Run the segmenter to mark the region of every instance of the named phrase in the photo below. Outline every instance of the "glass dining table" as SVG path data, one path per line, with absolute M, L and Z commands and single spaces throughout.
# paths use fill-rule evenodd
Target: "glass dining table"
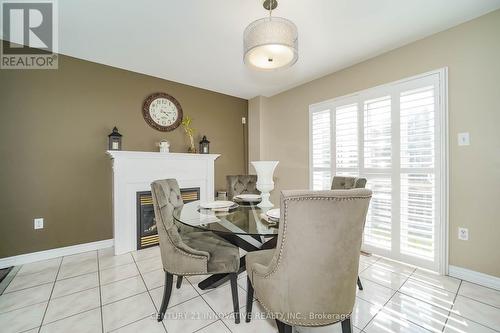
M 223 238 L 232 244 L 248 252 L 274 248 L 276 244 L 279 222 L 269 219 L 265 214 L 268 209 L 262 209 L 252 204 L 238 203 L 238 206 L 228 211 L 214 211 L 210 209 L 204 209 L 200 207 L 200 201 L 193 201 L 175 209 L 173 213 L 174 221 L 181 227 L 186 226 L 193 229 L 204 231 L 211 232 Z M 225 282 L 229 279 L 227 274 L 214 274 L 202 281 L 198 285 L 201 290 L 215 288 Z M 240 268 L 239 273 L 245 271 L 245 256 L 240 257 Z

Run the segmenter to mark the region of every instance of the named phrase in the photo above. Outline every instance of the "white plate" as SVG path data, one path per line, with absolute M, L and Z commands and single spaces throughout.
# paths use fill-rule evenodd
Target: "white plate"
M 261 196 L 257 194 L 241 194 L 234 197 L 235 198 L 245 202 L 254 202 L 259 201 L 261 200 Z
M 274 208 L 276 209 L 271 209 L 268 211 L 266 213 L 267 216 L 273 219 L 278 219 L 279 221 L 280 215 L 280 209 L 278 208 Z
M 228 208 L 234 205 L 235 205 L 235 203 L 231 201 L 211 201 L 213 202 L 208 202 L 200 203 L 200 207 L 207 209 L 215 209 Z

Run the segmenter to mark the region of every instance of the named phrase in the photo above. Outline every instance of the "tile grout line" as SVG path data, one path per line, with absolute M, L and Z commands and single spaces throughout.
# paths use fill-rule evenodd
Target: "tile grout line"
M 99 305 L 100 310 L 101 326 L 101 332 L 105 333 L 104 332 L 104 328 L 103 311 L 102 293 L 101 282 L 101 276 L 99 254 L 99 250 L 96 251 L 97 261 L 97 268 L 98 268 L 97 272 L 98 278 L 99 297 L 100 307 Z
M 208 302 L 208 301 L 203 298 L 201 294 L 200 295 L 201 299 L 207 304 L 210 309 L 211 309 L 218 319 L 211 323 L 212 324 L 216 322 L 217 320 L 221 320 L 224 325 L 225 326 L 226 326 L 229 331 L 232 332 L 231 330 L 222 319 L 219 315 L 212 307 Z
M 132 295 L 116 300 L 105 304 L 102 306 L 108 306 L 108 305 L 116 303 L 136 296 L 139 295 L 146 293 L 148 291 L 145 291 Z M 99 287 L 95 287 L 91 289 L 95 289 Z M 96 307 L 92 309 L 95 309 L 99 307 Z M 84 312 L 88 310 L 83 311 Z
M 99 308 L 99 306 L 96 307 L 82 311 L 77 313 L 59 318 L 59 319 L 48 322 L 44 325 L 41 326 L 44 326 L 62 321 L 75 316 L 83 314 L 88 312 L 93 311 Z M 96 286 L 95 288 L 97 288 Z
M 476 302 L 480 303 L 484 305 L 486 305 L 494 308 L 500 310 L 500 307 L 489 304 L 471 297 L 461 294 L 458 293 L 458 290 L 457 292 L 457 296 L 460 296 Z M 460 285 L 461 287 L 461 284 Z
M 454 299 L 452 306 L 449 311 L 448 317 L 444 327 L 443 328 L 443 333 L 450 316 L 452 315 L 453 307 L 455 303 L 458 296 L 464 297 L 474 301 L 476 301 L 482 304 L 491 306 L 492 305 L 490 305 L 463 295 L 459 295 L 459 291 L 461 287 L 464 280 L 461 280 L 460 284 Z M 488 326 L 473 319 L 462 316 L 463 315 L 455 314 L 458 316 L 465 319 L 492 330 L 496 332 L 498 332 L 497 330 L 492 328 L 493 327 Z M 497 309 L 500 309 L 496 307 L 492 306 Z
M 15 291 L 10 291 L 6 293 L 5 292 L 1 294 L 0 295 L 0 296 L 12 294 L 19 291 L 23 291 L 31 288 L 38 287 L 44 285 L 52 284 L 53 282 L 54 281 L 50 281 L 48 282 L 44 282 L 37 285 L 36 285 L 29 287 L 19 289 L 13 290 Z M 9 283 L 10 284 L 12 281 L 9 282 Z
M 415 300 L 419 301 L 437 308 L 442 309 L 448 312 L 447 317 L 442 329 L 441 328 L 441 332 L 443 332 L 446 326 L 446 323 L 448 319 L 450 314 L 450 310 L 452 309 L 453 305 L 453 303 L 450 308 L 451 309 L 446 310 L 441 307 L 432 304 L 408 294 L 404 293 L 405 292 L 400 291 L 401 287 L 414 275 L 417 270 L 416 268 L 402 286 L 398 289 L 397 293 L 400 293 Z M 414 324 L 415 325 L 424 329 L 430 331 L 430 330 L 417 323 L 414 322 L 408 319 L 404 319 L 404 320 Z M 438 289 L 444 290 L 444 291 L 452 293 L 452 292 L 442 288 L 436 287 Z M 455 300 L 458 294 L 458 288 L 454 299 Z M 429 285 L 431 284 L 429 284 L 424 282 L 424 284 Z M 462 280 L 461 282 L 460 280 L 460 286 L 461 284 Z M 413 278 L 412 281 L 414 281 Z
M 66 277 L 58 280 L 56 281 L 62 281 L 67 280 L 72 278 L 81 277 L 81 276 L 94 273 L 107 270 L 126 265 L 129 265 L 135 262 L 126 263 L 113 266 L 105 267 L 101 270 L 99 267 L 99 255 L 98 257 L 98 269 L 94 271 L 84 273 Z M 28 288 L 24 288 L 13 291 L 7 293 L 11 293 L 13 292 L 28 289 L 33 287 L 26 287 Z M 35 273 L 23 274 L 19 276 L 23 276 L 30 275 L 39 273 L 41 272 L 33 272 Z M 104 284 L 105 285 L 126 279 L 125 277 L 124 279 L 120 279 L 115 281 Z M 40 285 L 52 283 L 52 282 L 41 283 Z M 64 257 L 59 257 L 62 258 Z
M 116 332 L 116 331 L 121 329 L 138 322 L 145 319 L 150 318 L 149 314 L 148 316 L 143 317 L 133 321 L 129 323 L 118 327 L 110 331 L 106 332 L 106 333 L 110 332 L 108 333 Z
M 408 275 L 409 274 L 402 274 L 394 272 L 389 273 L 399 275 L 406 278 L 404 283 L 402 284 L 406 283 L 409 279 L 415 280 L 411 278 L 416 274 L 418 268 L 414 269 L 412 273 Z M 436 306 L 425 301 L 402 292 L 398 289 L 397 291 L 406 296 L 421 302 L 428 304 L 432 306 Z M 434 287 L 441 290 L 452 293 L 457 294 L 457 293 L 448 290 L 443 288 L 433 286 L 433 285 L 424 281 L 422 281 L 422 283 L 431 287 Z M 464 296 L 474 301 L 480 302 L 480 303 L 494 307 L 492 305 Z M 368 280 L 374 283 L 387 288 L 387 287 L 369 279 L 370 278 L 365 278 Z M 374 303 L 360 297 L 360 299 L 369 303 L 374 304 Z M 201 294 L 200 294 L 198 290 L 195 287 L 195 289 L 200 297 L 201 296 L 207 293 Z M 182 304 L 183 303 L 189 300 L 194 299 L 192 298 L 189 299 L 184 301 L 177 304 L 176 305 Z M 158 287 L 151 289 L 153 290 L 159 288 L 163 287 L 162 286 L 158 286 Z M 442 310 L 449 311 L 449 309 L 448 309 L 444 309 Z M 192 286 L 193 284 L 187 279 Z M 369 266 L 373 266 L 373 264 L 369 264 Z M 213 290 L 206 292 L 208 293 L 212 291 L 214 291 Z
M 46 325 L 50 324 L 64 320 L 81 314 L 84 313 L 92 311 L 99 308 L 101 306 L 99 306 L 89 309 L 70 315 L 65 316 L 60 318 L 56 320 L 51 321 L 46 323 Z M 78 292 L 88 291 L 93 289 L 97 289 L 99 287 L 98 286 L 90 288 Z M 49 300 L 58 299 L 62 297 L 59 297 L 53 298 L 51 296 Z M 64 296 L 74 295 L 73 294 L 79 293 L 77 292 L 75 292 Z M 55 282 L 62 281 L 60 280 L 56 280 Z M 37 303 L 35 304 L 40 304 L 44 302 L 39 302 L 41 303 Z M 45 325 L 41 325 L 44 326 L 46 326 Z
M 39 284 L 23 288 L 17 289 L 15 290 L 2 293 L 1 295 L 6 295 L 14 293 L 20 291 L 26 290 L 32 288 L 37 287 L 42 285 L 51 284 L 53 283 L 53 281 L 49 281 L 47 282 L 43 282 Z M 26 275 L 17 276 L 16 274 L 13 279 L 9 282 L 9 286 L 11 284 L 15 277 L 23 277 Z
M 137 264 L 136 258 L 131 254 L 130 254 L 132 258 L 132 262 L 127 264 L 134 264 L 139 274 L 133 276 L 107 283 L 102 286 L 106 286 L 111 284 L 140 276 L 142 281 L 144 284 L 146 291 L 136 294 L 125 297 L 121 299 L 110 302 L 105 305 L 107 305 L 115 303 L 140 295 L 147 292 L 151 300 L 155 309 L 157 308 L 154 302 L 140 270 Z M 124 325 L 112 330 L 109 332 L 115 331 L 122 328 L 130 325 L 142 320 L 151 317 L 147 316 L 136 320 Z M 126 263 L 122 265 L 117 265 L 108 268 L 112 268 L 120 266 L 127 265 Z M 154 257 L 147 258 L 143 260 L 153 259 Z M 162 325 L 166 332 L 166 329 L 162 321 Z M 155 289 L 162 287 L 161 286 L 154 288 Z M 102 305 L 101 307 L 101 313 L 102 311 Z M 103 319 L 102 322 L 103 324 Z
M 223 322 L 221 319 L 219 319 L 206 325 L 190 333 L 195 333 L 200 331 L 218 322 L 218 321 L 222 321 L 220 322 L 226 327 L 227 327 Z M 229 332 L 232 332 L 230 329 Z
M 492 287 L 490 287 L 473 282 L 461 279 L 464 282 L 478 286 L 484 288 L 491 290 L 495 292 L 500 292 L 500 289 L 496 289 Z M 454 278 L 457 279 L 459 278 Z
M 27 308 L 28 307 L 35 306 L 33 305 L 38 305 L 43 303 L 48 302 L 48 298 L 47 300 L 41 301 L 34 303 L 30 304 L 20 307 L 9 310 L 8 311 L 0 312 L 0 315 L 6 314 L 15 311 Z
M 80 291 L 74 292 L 71 293 L 66 295 L 54 298 L 51 298 L 51 300 L 59 299 L 68 296 L 76 294 L 81 292 L 88 291 L 94 289 L 98 289 L 99 287 L 100 286 L 97 286 L 89 288 Z M 120 301 L 145 293 L 147 291 L 144 291 L 139 293 L 131 295 L 128 296 L 117 300 L 112 301 L 108 303 L 104 304 L 105 305 L 113 304 Z M 82 313 L 99 308 L 102 306 L 98 306 L 96 307 L 91 309 L 85 310 L 81 312 L 64 317 L 61 318 L 51 322 L 51 323 L 57 321 L 74 316 L 74 315 Z M 6 313 L 21 309 L 34 305 L 42 303 L 46 302 L 45 301 L 41 301 L 41 302 L 34 303 L 30 305 L 24 306 L 23 307 L 8 311 L 4 312 L 5 313 Z M 154 289 L 161 288 L 159 287 L 158 287 Z M 119 280 L 122 281 L 124 280 Z
M 159 310 L 158 310 L 148 287 L 146 283 L 142 274 L 141 270 L 140 270 L 135 257 L 132 254 L 132 259 L 138 271 L 147 293 L 150 298 L 154 308 L 156 311 L 156 315 L 158 315 Z M 164 330 L 167 332 L 167 330 L 163 321 L 161 323 Z M 155 320 L 157 321 L 156 317 Z
M 385 305 L 380 306 L 380 307 L 377 311 L 377 312 L 368 322 L 361 330 L 362 332 L 374 319 L 385 307 L 389 302 L 397 293 L 397 291 L 394 291 L 394 292 L 391 296 L 384 304 Z M 378 305 L 370 302 L 365 300 L 365 301 L 371 303 L 369 304 Z
M 102 284 L 103 287 L 106 286 L 110 285 L 117 282 L 121 282 L 125 280 L 134 278 L 140 275 L 141 274 L 137 274 L 135 275 L 123 278 L 120 278 L 116 280 Z
M 73 292 L 67 295 L 59 297 L 54 298 L 52 297 L 53 289 L 55 288 L 55 284 L 59 281 L 63 281 L 55 279 L 57 280 L 53 281 L 54 285 L 48 300 L 36 303 L 19 308 L 14 310 L 8 311 L 9 312 L 25 308 L 34 305 L 40 304 L 46 302 L 48 302 L 52 300 L 61 298 L 66 296 L 73 295 L 80 292 L 87 291 L 98 288 L 98 286 L 97 286 L 83 290 L 77 292 Z M 100 306 L 93 308 L 76 313 L 71 315 L 65 316 L 56 320 L 49 322 L 45 323 L 48 325 L 74 316 L 87 312 L 97 309 Z M 62 265 L 62 261 L 63 257 L 58 257 L 61 258 L 61 267 Z M 42 284 L 42 285 L 51 284 L 49 283 L 51 282 L 47 283 Z M 42 286 L 40 285 L 36 286 L 33 287 L 35 287 Z M 28 331 L 32 330 L 33 329 L 29 329 Z M 47 307 L 46 311 L 48 309 L 48 305 Z M 93 272 L 91 273 L 95 273 L 97 272 Z M 25 288 L 28 289 L 30 288 Z M 44 316 L 45 318 L 45 313 Z M 40 325 L 43 326 L 45 325 Z
M 67 277 L 57 280 L 58 281 L 63 281 L 74 278 L 80 277 L 85 275 L 94 273 L 98 272 L 97 270 L 95 271 L 89 272 L 76 275 Z
M 117 267 L 121 267 L 126 265 L 130 265 L 134 263 L 134 261 L 131 262 L 122 264 L 119 264 L 111 266 L 103 267 L 101 270 L 99 267 L 99 270 L 104 271 L 116 268 Z M 133 258 L 131 255 L 132 259 L 133 261 Z
M 4 288 L 0 293 L 0 296 L 5 294 L 5 290 L 7 290 L 7 289 L 14 279 L 15 278 L 17 277 L 19 272 L 24 265 L 20 265 L 22 266 L 17 270 L 14 272 L 13 272 L 15 268 L 17 266 L 14 266 L 9 274 L 7 274 L 2 282 L 6 280 L 4 279 L 10 278 L 10 279 L 7 283 Z M 9 275 L 12 271 L 13 273 L 13 276 L 9 277 Z
M 401 293 L 401 294 L 416 300 L 432 306 L 435 307 L 440 308 L 448 312 L 448 313 L 445 324 L 441 330 L 443 332 L 446 327 L 446 324 L 452 309 L 453 305 L 454 304 L 451 305 L 450 309 L 446 310 L 438 306 L 436 306 L 432 304 L 420 299 L 412 296 L 405 293 L 400 290 L 403 285 L 407 282 L 416 271 L 416 268 L 407 278 L 403 284 L 401 286 L 396 292 L 384 305 L 377 313 L 368 323 L 363 329 L 367 327 L 373 320 L 378 313 L 383 310 L 386 306 L 394 297 L 397 293 Z M 404 319 L 404 320 L 424 329 L 425 330 L 429 330 L 419 324 L 407 319 Z M 461 287 L 459 286 L 456 293 L 454 293 L 455 297 L 453 302 L 454 303 L 456 298 L 458 295 L 458 289 Z M 450 292 L 450 291 L 441 288 L 437 288 L 437 289 L 441 289 L 445 291 Z M 460 281 L 460 285 L 461 285 L 462 281 L 461 279 Z
M 441 306 L 435 305 L 428 302 L 424 300 L 418 298 L 412 295 L 406 293 L 399 290 L 398 289 L 397 293 L 401 293 L 400 294 L 410 298 L 417 301 L 424 303 L 431 306 L 445 311 L 449 311 L 449 309 L 444 308 Z
M 208 306 L 215 314 L 217 317 L 222 323 L 229 331 L 230 332 L 232 332 L 230 328 L 228 326 L 215 310 L 211 307 L 209 303 L 204 299 L 202 295 L 195 286 L 194 287 L 190 280 L 189 279 L 185 279 L 188 280 L 188 281 L 198 294 L 199 296 Z M 215 323 L 217 320 L 203 327 L 203 328 Z M 202 329 L 201 327 L 198 331 Z M 241 316 L 241 313 L 240 314 Z
M 55 288 L 55 285 L 57 281 L 57 278 L 59 274 L 62 265 L 63 259 L 63 257 L 61 257 L 58 269 L 54 280 L 51 292 L 47 301 L 47 305 L 46 307 L 40 323 L 40 325 L 38 329 L 38 333 L 40 333 L 43 323 L 51 301 L 53 292 Z
M 80 292 L 88 291 L 92 289 L 94 289 L 98 287 L 98 285 L 93 287 L 92 287 L 76 291 L 68 293 L 69 294 L 63 294 L 65 295 L 55 297 L 51 297 L 51 299 L 59 299 L 68 296 L 73 295 Z M 58 282 L 57 280 L 56 282 Z
M 167 310 L 173 308 L 177 306 L 185 303 L 194 299 L 198 297 L 200 297 L 199 293 L 198 295 L 185 300 L 175 304 L 176 305 L 170 306 L 169 306 Z M 164 288 L 164 285 L 157 287 L 156 287 L 150 290 L 155 290 L 160 288 Z M 147 290 L 148 292 L 150 291 L 148 290 Z
M 409 295 L 401 291 L 402 286 L 411 280 L 412 281 L 420 282 L 425 285 L 431 287 L 444 291 L 448 293 L 454 293 L 451 291 L 434 285 L 425 281 L 415 280 L 418 267 L 409 274 L 410 275 L 395 272 L 387 271 L 393 274 L 406 278 L 402 284 L 380 308 L 377 312 L 368 322 L 363 328 L 364 330 L 398 293 L 432 306 L 436 306 L 424 300 Z M 52 287 L 42 320 L 41 324 L 38 328 L 38 332 L 40 332 L 47 312 L 49 304 L 53 299 L 57 299 L 61 297 L 68 296 L 80 292 L 96 288 L 95 287 L 73 292 L 63 296 L 53 298 L 53 293 L 57 282 L 89 274 L 96 273 L 96 272 L 85 273 L 71 277 L 58 280 L 59 275 L 62 267 L 64 257 L 60 257 L 60 260 L 56 276 L 54 281 L 41 284 L 7 293 L 10 294 L 15 292 L 34 288 L 52 283 Z M 225 317 L 220 317 L 204 297 L 202 296 L 216 290 L 210 290 L 202 295 L 190 280 L 186 279 L 191 286 L 195 289 L 197 296 L 191 298 L 177 304 L 174 307 L 200 296 L 209 307 L 216 315 L 218 319 L 194 331 L 197 332 L 213 324 L 220 320 L 226 328 L 231 332 L 231 330 L 224 321 Z M 437 307 L 447 311 L 448 313 L 445 323 L 441 331 L 444 331 L 452 313 L 453 306 L 459 295 L 459 291 L 465 281 L 458 278 L 459 282 L 459 286 L 455 294 L 451 307 L 448 309 L 437 306 Z M 100 279 L 101 268 L 100 268 L 98 251 L 96 251 L 98 256 L 97 259 L 98 271 L 98 285 L 100 297 L 101 325 L 104 331 L 102 310 L 103 306 L 102 299 L 102 287 Z M 146 284 L 142 272 L 140 271 L 135 257 L 132 254 L 132 259 L 139 273 L 136 275 L 110 282 L 107 285 L 128 279 L 134 278 L 140 276 L 145 286 Z M 460 296 L 497 309 L 497 307 L 476 299 L 462 295 L 461 294 Z M 90 311 L 98 309 L 94 308 L 50 322 L 51 323 L 55 322 Z M 156 305 L 153 300 L 151 293 L 151 291 L 163 287 L 159 286 L 150 290 L 146 286 L 146 290 L 152 301 L 155 309 L 156 309 Z M 132 324 L 138 321 L 148 318 L 149 317 L 145 317 L 115 329 L 113 331 Z M 489 327 L 474 320 L 458 315 L 459 317 L 464 318 L 485 327 Z M 386 286 L 375 281 L 370 280 L 370 278 L 364 278 L 369 281 L 385 288 L 388 288 Z M 109 304 L 142 294 L 138 293 L 110 303 Z M 374 266 L 376 261 L 370 264 L 365 263 L 367 269 Z M 427 330 L 426 328 L 412 321 L 406 319 L 404 320 L 412 323 Z M 19 269 L 13 277 L 24 276 L 36 273 L 18 275 Z M 128 264 L 122 264 L 120 265 L 112 266 L 105 269 L 104 270 L 122 266 Z M 22 308 L 45 302 L 44 301 L 21 307 Z M 360 299 L 371 304 L 376 304 L 362 298 Z M 154 257 L 142 259 L 142 261 L 153 259 Z M 246 289 L 239 285 L 238 285 L 242 290 Z M 148 273 L 153 272 L 156 270 L 145 272 Z M 10 284 L 14 278 L 8 283 Z
M 415 281 L 416 280 L 411 277 L 416 273 L 417 269 L 416 267 L 415 269 L 412 273 L 408 278 L 398 290 L 398 292 L 402 294 L 415 300 L 419 301 L 437 308 L 442 309 L 441 307 L 434 305 L 423 300 L 413 296 L 405 293 L 400 290 L 403 286 L 409 280 Z M 430 286 L 450 293 L 454 293 L 443 288 L 432 286 L 434 285 L 424 282 L 426 281 L 422 281 L 420 282 L 428 286 Z M 425 329 L 427 329 L 424 327 L 419 325 L 419 324 L 413 323 L 415 324 Z M 455 293 L 455 298 L 458 292 L 457 288 L 457 293 Z M 412 321 L 407 320 L 410 322 Z
M 409 275 L 393 272 L 387 271 L 391 274 L 394 274 L 403 278 L 406 278 L 402 284 L 401 286 L 406 283 L 411 276 Z M 382 284 L 377 281 L 374 281 L 368 277 L 362 276 L 360 276 L 360 277 L 385 288 L 387 288 L 393 290 L 392 288 Z M 399 288 L 395 291 L 399 291 L 400 287 Z
M 103 305 L 105 306 L 119 302 L 136 296 L 139 295 L 147 293 L 149 291 L 146 286 L 146 290 L 132 295 L 127 296 L 117 300 L 115 300 L 105 304 Z M 171 307 L 173 307 L 182 304 L 199 296 L 200 295 L 193 297 L 184 301 L 178 303 Z M 164 287 L 164 285 L 156 287 L 152 289 L 150 290 L 153 290 L 158 289 Z M 97 287 L 93 287 L 92 289 L 99 288 Z M 139 276 L 137 275 L 138 276 L 133 276 L 135 277 Z M 86 289 L 89 290 L 91 290 L 90 289 Z M 119 280 L 122 281 L 124 280 Z
M 407 276 L 406 280 L 405 281 L 398 289 L 394 291 L 394 290 L 390 288 L 389 289 L 393 290 L 394 292 L 389 299 L 385 302 L 383 306 L 380 307 L 377 312 L 368 322 L 361 330 L 362 331 L 366 328 L 385 307 L 394 297 L 399 291 L 402 286 L 406 283 L 410 276 Z M 370 303 L 371 304 L 378 305 L 376 304 L 365 300 L 365 301 Z M 412 273 L 413 275 L 413 272 Z
M 445 322 L 443 327 L 441 331 L 444 332 L 445 329 L 448 322 L 450 316 L 451 316 L 454 304 L 455 304 L 456 299 L 458 296 L 459 291 L 462 284 L 463 280 L 460 280 L 460 283 L 454 298 L 453 303 L 448 311 L 448 314 Z

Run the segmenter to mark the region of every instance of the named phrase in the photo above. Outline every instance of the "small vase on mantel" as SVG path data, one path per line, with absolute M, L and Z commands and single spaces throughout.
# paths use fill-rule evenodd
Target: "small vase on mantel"
M 270 193 L 274 188 L 274 184 L 273 177 L 274 171 L 279 162 L 280 161 L 253 161 L 251 162 L 255 169 L 257 174 L 257 188 L 261 193 L 262 200 L 257 206 L 261 208 L 270 208 L 274 206 L 269 199 Z

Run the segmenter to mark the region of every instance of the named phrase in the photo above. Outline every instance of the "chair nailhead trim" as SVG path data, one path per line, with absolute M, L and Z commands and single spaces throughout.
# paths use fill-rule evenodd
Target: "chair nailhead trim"
M 198 274 L 204 274 L 208 273 L 208 257 L 200 255 L 191 254 L 181 250 L 174 244 L 169 234 L 168 230 L 163 222 L 164 218 L 160 208 L 158 213 L 161 217 L 161 221 L 158 222 L 161 223 L 163 228 L 165 229 L 166 237 L 171 245 L 173 246 L 174 250 L 182 255 L 193 258 L 203 260 L 206 268 L 204 272 L 198 272 Z M 169 273 L 178 275 L 182 275 L 186 273 L 176 272 L 169 272 Z M 153 190 L 152 193 L 154 197 L 154 201 L 157 202 L 156 194 Z M 156 215 L 156 210 L 155 213 Z
M 165 269 L 163 270 L 171 274 L 176 275 L 188 276 L 195 275 L 201 275 L 210 274 L 207 271 L 203 272 L 192 272 L 188 273 L 182 272 L 177 272 L 166 270 Z
M 252 277 L 257 276 L 267 279 L 277 271 L 281 262 L 283 252 L 286 239 L 287 224 L 288 202 L 291 201 L 318 200 L 350 201 L 356 199 L 371 199 L 371 195 L 366 196 L 346 197 L 292 197 L 284 199 L 284 209 L 283 230 L 277 262 L 274 268 L 269 272 L 264 274 L 260 274 L 256 271 L 252 270 Z M 340 321 L 338 321 L 317 323 L 317 324 L 299 321 L 289 320 L 283 320 L 285 323 L 298 326 L 308 326 L 312 327 L 317 326 L 322 326 L 336 323 Z M 267 312 L 274 312 L 269 309 L 265 303 L 259 300 L 259 303 L 265 308 Z
M 291 320 L 279 320 L 285 323 L 290 324 L 294 326 L 299 326 L 316 327 L 334 324 L 339 322 L 340 320 L 329 322 L 325 322 L 314 324 L 316 323 L 311 323 L 299 321 Z M 273 311 L 269 310 L 269 309 L 266 305 L 266 304 L 261 301 L 260 301 L 257 296 L 256 298 L 259 302 L 264 308 L 267 312 L 274 313 Z M 353 314 L 351 313 L 353 312 L 349 313 L 349 317 Z

